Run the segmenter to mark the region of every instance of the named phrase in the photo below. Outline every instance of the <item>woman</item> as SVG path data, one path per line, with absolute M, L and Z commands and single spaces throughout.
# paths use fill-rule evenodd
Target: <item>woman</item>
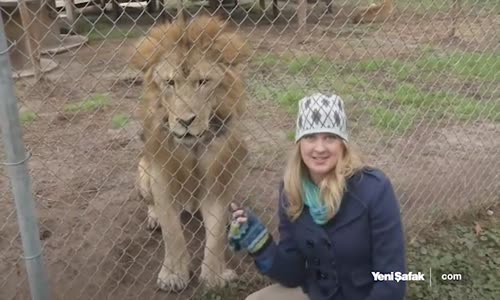
M 279 189 L 279 241 L 275 242 L 266 228 L 251 211 L 232 204 L 233 218 L 229 235 L 230 246 L 236 251 L 242 249 L 247 250 L 254 259 L 258 270 L 278 283 L 249 295 L 246 300 L 307 300 L 404 300 L 406 289 L 405 281 L 377 281 L 372 272 L 383 274 L 399 272 L 404 273 L 406 268 L 404 236 L 399 207 L 391 182 L 381 171 L 365 165 L 348 141 L 347 122 L 342 99 L 337 96 L 315 94 L 300 100 L 296 132 L 296 146 L 291 156 Z

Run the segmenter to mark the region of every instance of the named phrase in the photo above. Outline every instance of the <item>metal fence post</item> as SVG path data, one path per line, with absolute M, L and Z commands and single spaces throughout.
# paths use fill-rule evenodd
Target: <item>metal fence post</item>
M 2 165 L 5 165 L 10 179 L 16 207 L 17 216 L 24 254 L 24 258 L 26 266 L 32 299 L 37 300 L 44 300 L 49 299 L 49 290 L 46 272 L 44 268 L 40 238 L 31 187 L 31 183 L 26 162 L 30 158 L 26 154 L 23 142 L 18 110 L 14 92 L 8 48 L 1 13 L 0 16 L 0 128 L 2 132 L 3 142 L 7 161 Z

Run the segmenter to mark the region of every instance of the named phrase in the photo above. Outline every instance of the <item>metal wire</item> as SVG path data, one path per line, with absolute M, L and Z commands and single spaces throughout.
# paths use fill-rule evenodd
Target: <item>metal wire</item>
M 23 135 L 30 150 L 19 162 L 1 164 L 9 167 L 23 165 L 29 160 L 36 211 L 40 221 L 40 235 L 51 285 L 59 298 L 104 299 L 147 299 L 164 296 L 168 299 L 200 299 L 210 293 L 199 279 L 203 268 L 222 278 L 223 272 L 203 260 L 205 255 L 215 257 L 226 251 L 227 267 L 238 272 L 237 288 L 249 292 L 269 283 L 258 275 L 249 257 L 223 249 L 205 249 L 206 236 L 215 235 L 217 223 L 228 222 L 220 214 L 209 212 L 202 214 L 193 202 L 198 195 L 195 189 L 173 195 L 174 200 L 163 211 L 180 211 L 173 219 L 182 220 L 182 227 L 161 229 L 150 192 L 140 190 L 137 183 L 142 179 L 165 186 L 191 187 L 214 178 L 198 172 L 188 180 L 156 178 L 156 170 L 145 168 L 138 178 L 145 143 L 157 138 L 144 129 L 143 117 L 152 111 L 141 111 L 146 84 L 145 75 L 129 67 L 138 42 L 155 28 L 182 16 L 187 20 L 205 13 L 213 4 L 228 28 L 235 31 L 249 48 L 248 59 L 240 64 L 213 62 L 226 58 L 236 43 L 222 46 L 217 38 L 206 39 L 204 32 L 193 34 L 191 43 L 178 43 L 155 40 L 149 41 L 163 48 L 161 56 L 169 66 L 176 56 L 187 56 L 191 64 L 197 55 L 210 58 L 205 69 L 197 75 L 193 95 L 203 94 L 203 88 L 211 84 L 230 86 L 228 77 L 240 78 L 248 98 L 242 117 L 230 119 L 235 128 L 222 126 L 223 121 L 212 118 L 208 137 L 224 133 L 245 141 L 249 152 L 241 178 L 235 177 L 234 194 L 228 197 L 256 212 L 276 235 L 276 193 L 293 139 L 297 100 L 312 92 L 336 93 L 344 99 L 348 113 L 350 136 L 369 162 L 379 167 L 391 178 L 400 202 L 405 228 L 409 236 L 414 236 L 440 221 L 497 202 L 500 189 L 498 177 L 500 117 L 497 32 L 498 6 L 492 1 L 395 1 L 387 16 L 376 15 L 370 20 L 369 1 L 279 1 L 275 7 L 274 1 L 208 1 L 152 1 L 145 3 L 129 1 L 77 2 L 58 1 L 24 1 L 32 18 L 28 23 L 6 4 L 0 5 L 10 46 L 0 54 L 10 54 L 13 74 L 18 74 L 13 86 L 17 94 Z M 20 245 L 13 201 L 4 201 L 0 215 L 0 288 L 7 299 L 30 294 L 25 274 L 18 270 Z M 165 238 L 180 237 L 178 228 L 182 228 L 186 246 L 182 252 L 192 256 L 192 280 L 177 293 L 158 292 L 157 277 L 164 263 Z M 157 88 L 169 96 L 187 87 L 175 77 L 192 70 L 177 66 L 164 73 L 161 69 L 153 75 L 164 80 Z M 198 158 L 212 154 L 200 144 L 180 147 L 174 151 L 194 151 Z M 224 48 L 202 54 L 200 49 L 177 49 L 190 44 Z M 201 109 L 212 105 L 211 100 L 193 104 L 179 101 L 176 105 Z M 188 162 L 184 156 L 171 164 L 200 168 L 201 162 Z M 0 197 L 10 199 L 7 180 L 0 180 Z M 173 130 L 172 118 L 165 118 L 160 130 Z M 154 53 L 145 53 L 143 59 L 146 64 L 158 58 Z M 190 122 L 186 111 L 178 109 L 175 116 Z M 213 228 L 204 228 L 206 218 L 218 219 Z M 40 78 L 33 79 L 36 64 L 40 65 Z M 157 143 L 173 140 L 172 136 L 163 136 Z M 28 261 L 39 257 L 35 254 L 22 257 Z M 224 41 L 236 41 L 237 36 L 229 35 Z M 154 109 L 166 104 L 158 100 Z M 180 213 L 181 208 L 194 211 Z

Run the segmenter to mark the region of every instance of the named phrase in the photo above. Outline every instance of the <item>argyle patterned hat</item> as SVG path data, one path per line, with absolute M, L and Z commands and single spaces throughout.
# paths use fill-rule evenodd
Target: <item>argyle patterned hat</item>
M 315 94 L 305 97 L 299 101 L 299 110 L 297 118 L 295 141 L 296 143 L 305 135 L 316 133 L 331 133 L 337 135 L 346 141 L 348 141 L 347 125 L 347 118 L 345 113 L 343 100 L 339 96 L 335 95 L 330 96 L 319 93 L 315 93 Z

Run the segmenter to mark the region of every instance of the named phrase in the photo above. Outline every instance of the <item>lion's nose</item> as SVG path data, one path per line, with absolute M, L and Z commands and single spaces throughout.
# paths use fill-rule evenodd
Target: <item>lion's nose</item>
M 187 128 L 188 127 L 192 124 L 196 117 L 195 115 L 192 116 L 187 119 L 184 119 L 178 118 L 178 122 L 182 125 Z

